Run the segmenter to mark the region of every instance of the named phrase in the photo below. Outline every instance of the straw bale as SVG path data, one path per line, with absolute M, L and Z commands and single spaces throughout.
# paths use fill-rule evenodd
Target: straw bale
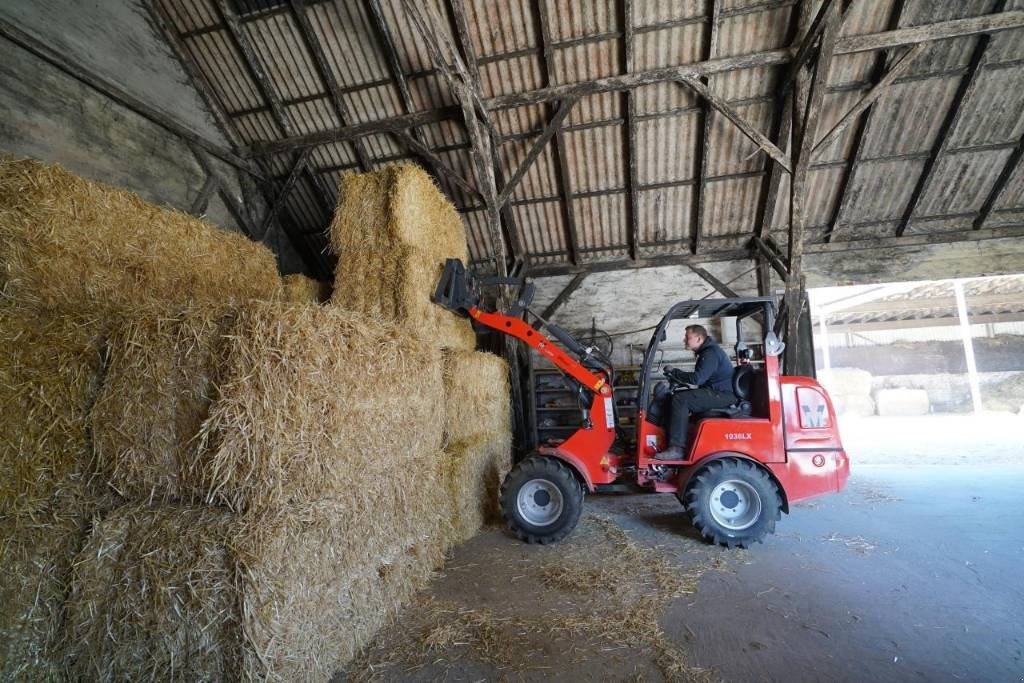
M 818 371 L 818 380 L 831 396 L 854 397 L 854 396 L 867 397 L 871 395 L 873 378 L 870 372 L 856 368 L 848 368 L 840 367 Z
M 485 523 L 499 521 L 498 495 L 500 484 L 511 467 L 511 441 L 508 433 L 492 436 L 481 436 L 451 445 L 445 450 L 444 479 L 450 499 L 452 539 L 455 544 L 473 537 Z
M 878 416 L 915 416 L 928 414 L 930 410 L 930 402 L 927 392 L 922 389 L 881 389 L 876 392 L 875 397 Z
M 88 414 L 97 393 L 103 364 L 103 326 L 95 320 L 77 317 L 50 317 L 28 313 L 8 305 L 0 305 L 0 390 L 3 401 L 0 422 L 0 514 L 30 513 L 44 508 L 60 489 L 88 476 L 91 471 L 91 449 L 88 430 Z
M 315 280 L 300 274 L 292 274 L 283 276 L 283 301 L 294 303 L 325 303 L 329 298 L 329 284 Z
M 479 435 L 509 434 L 510 430 L 510 395 L 508 366 L 502 358 L 494 354 L 483 352 L 447 351 L 444 355 L 445 420 L 444 427 L 446 444 L 474 438 Z
M 406 525 L 405 533 L 387 538 L 364 519 L 339 502 L 320 502 L 258 516 L 240 515 L 216 507 L 125 506 L 96 526 L 86 547 L 77 558 L 67 621 L 68 640 L 76 675 L 85 680 L 119 678 L 211 680 L 237 677 L 247 680 L 326 680 L 345 664 L 428 579 L 442 561 L 438 515 L 402 520 L 397 500 L 384 498 L 382 507 Z M 365 539 L 375 552 L 357 558 L 337 550 L 339 543 L 354 546 Z M 423 500 L 437 497 L 440 487 L 430 487 Z
M 80 484 L 64 487 L 42 510 L 27 514 L 0 514 L 0 610 L 0 680 L 61 680 L 66 678 L 66 663 L 63 640 L 64 608 L 70 584 L 72 559 L 82 548 L 92 516 L 114 507 L 116 500 L 109 496 L 94 497 Z
M 223 503 L 238 511 L 311 501 L 333 495 L 370 496 L 378 480 L 402 479 L 412 485 L 416 475 L 407 471 L 406 462 L 421 452 L 437 452 L 441 447 L 443 412 L 440 352 L 426 347 L 394 327 L 335 307 L 253 304 L 242 309 L 230 332 L 226 377 L 202 434 L 201 471 L 191 475 L 208 487 L 208 500 Z M 353 489 L 353 482 L 364 482 L 366 487 Z
M 198 434 L 214 399 L 227 345 L 223 337 L 233 317 L 232 309 L 211 306 L 190 308 L 174 314 L 153 310 L 140 311 L 124 319 L 112 333 L 108 341 L 109 365 L 102 388 L 91 415 L 97 468 L 104 481 L 113 489 L 127 498 L 144 501 L 185 499 L 202 494 L 184 474 L 193 468 L 198 454 Z
M 374 172 L 344 175 L 339 191 L 339 202 L 330 231 L 332 248 L 339 258 L 331 302 L 341 307 L 397 321 L 412 334 L 436 347 L 469 350 L 475 349 L 475 337 L 470 322 L 434 304 L 431 300 L 447 258 L 468 259 L 465 229 L 455 208 L 445 197 L 426 172 L 414 165 L 394 165 Z
M 75 176 L 60 167 L 31 160 L 0 159 L 0 290 L 20 304 L 62 311 L 129 309 L 146 300 L 183 304 L 192 301 L 223 302 L 281 298 L 282 285 L 272 252 L 242 235 L 222 230 L 180 211 L 153 205 L 133 194 Z

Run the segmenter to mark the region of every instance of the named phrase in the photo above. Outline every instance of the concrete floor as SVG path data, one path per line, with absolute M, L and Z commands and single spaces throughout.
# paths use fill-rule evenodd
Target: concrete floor
M 1022 681 L 1024 670 L 1024 457 L 1006 463 L 967 467 L 962 464 L 856 464 L 846 491 L 796 506 L 764 544 L 743 552 L 714 548 L 699 541 L 674 497 L 651 495 L 588 496 L 585 518 L 573 536 L 555 547 L 526 546 L 499 529 L 488 530 L 456 549 L 423 598 L 400 615 L 346 675 L 352 680 L 553 680 L 898 681 Z M 665 584 L 658 568 L 676 573 L 683 585 Z M 949 443 L 951 453 L 963 450 Z

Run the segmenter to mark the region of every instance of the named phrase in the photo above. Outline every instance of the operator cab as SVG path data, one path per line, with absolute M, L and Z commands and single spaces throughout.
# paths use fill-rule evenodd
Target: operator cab
M 651 430 L 644 428 L 645 421 L 661 429 L 667 417 L 667 407 L 671 394 L 690 387 L 672 379 L 673 369 L 692 370 L 696 357 L 694 353 L 686 349 L 682 341 L 685 327 L 696 324 L 703 325 L 729 356 L 734 365 L 732 387 L 738 401 L 727 407 L 708 410 L 692 415 L 694 421 L 712 417 L 737 419 L 748 418 L 769 418 L 769 391 L 765 360 L 766 354 L 777 356 L 782 346 L 772 332 L 775 317 L 773 301 L 769 296 L 726 299 L 704 299 L 679 302 L 670 309 L 658 324 L 648 346 L 639 378 L 637 434 L 639 443 L 652 440 Z

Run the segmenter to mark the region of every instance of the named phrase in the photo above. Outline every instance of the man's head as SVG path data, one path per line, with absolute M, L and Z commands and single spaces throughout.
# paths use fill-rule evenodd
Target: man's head
M 684 339 L 684 343 L 687 349 L 696 352 L 703 344 L 708 337 L 708 333 L 705 327 L 701 325 L 690 325 L 685 328 Z

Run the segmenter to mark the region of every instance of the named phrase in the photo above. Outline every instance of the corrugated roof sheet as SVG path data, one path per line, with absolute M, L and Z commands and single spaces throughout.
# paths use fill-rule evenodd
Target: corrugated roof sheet
M 698 178 L 706 106 L 687 88 L 672 82 L 639 87 L 630 94 L 611 92 L 583 96 L 564 122 L 565 184 L 575 196 L 571 199 L 580 259 L 609 259 L 623 255 L 630 237 L 629 214 L 636 215 L 639 254 L 681 253 L 693 248 L 696 190 L 704 185 L 703 250 L 741 246 L 754 229 L 765 183 L 765 155 L 720 114 L 707 115 L 706 179 Z M 231 0 L 286 118 L 279 122 L 212 0 L 157 0 L 244 145 L 452 106 L 456 101 L 399 0 L 380 0 L 383 17 L 411 102 L 406 105 L 367 0 L 306 0 L 305 11 L 312 36 L 304 36 L 291 5 L 249 7 L 249 2 Z M 626 54 L 626 34 L 618 0 L 427 0 L 422 4 L 448 45 L 459 45 L 459 27 L 465 27 L 470 43 L 459 48 L 480 60 L 474 69 L 485 98 L 619 75 L 628 62 L 636 72 L 704 60 L 712 47 L 707 0 L 652 0 L 632 2 L 632 54 Z M 931 44 L 875 103 L 838 229 L 838 239 L 894 234 L 969 67 L 980 37 L 965 37 Z M 1024 33 L 1023 29 L 993 35 L 944 153 L 936 159 L 933 182 L 919 200 L 907 233 L 969 229 L 1024 132 Z M 536 262 L 566 262 L 570 257 L 565 199 L 553 140 L 511 194 L 518 239 Z M 795 0 L 723 0 L 713 56 L 741 55 L 787 46 L 794 27 Z M 341 175 L 359 169 L 359 158 L 351 141 L 332 141 L 314 147 L 308 177 L 303 176 L 286 208 L 303 231 L 319 232 Z M 858 122 L 817 153 L 809 176 L 808 239 L 823 239 L 840 203 L 839 192 L 850 175 Z M 763 133 L 770 136 L 777 114 L 776 96 L 787 68 L 775 66 L 743 69 L 709 78 L 709 87 Z M 817 134 L 823 135 L 870 89 L 878 61 L 875 52 L 836 56 Z M 515 171 L 557 107 L 554 103 L 492 110 L 489 115 L 500 135 L 499 164 L 506 179 Z M 465 129 L 456 118 L 420 126 L 416 134 L 446 164 L 472 184 L 474 176 Z M 905 0 L 898 25 L 911 26 L 990 13 L 996 0 Z M 441 175 L 439 184 L 465 214 L 473 260 L 486 262 L 491 248 L 480 199 Z M 851 3 L 841 34 L 859 36 L 888 29 L 897 0 Z M 1024 224 L 1024 169 L 1013 169 L 986 225 Z M 380 133 L 359 138 L 373 166 L 404 159 L 421 160 L 395 135 Z M 281 186 L 297 156 L 293 153 L 261 158 L 261 168 Z M 313 58 L 309 38 L 322 50 L 330 76 L 340 88 L 340 111 Z M 788 179 L 785 173 L 772 225 L 786 225 Z M 631 155 L 636 161 L 636 206 L 631 209 L 627 165 Z M 548 27 L 550 63 L 543 51 L 541 23 Z M 1005 9 L 1024 9 L 1024 0 L 1007 0 Z M 630 112 L 635 148 L 628 147 Z

